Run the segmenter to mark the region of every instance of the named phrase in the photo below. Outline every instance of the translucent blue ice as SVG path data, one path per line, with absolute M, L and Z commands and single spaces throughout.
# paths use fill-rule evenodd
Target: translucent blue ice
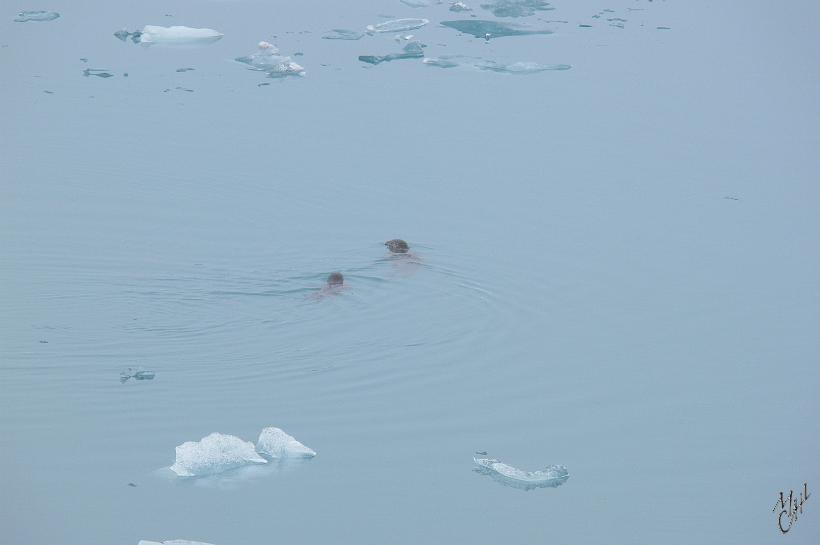
M 279 55 L 279 50 L 273 45 L 267 42 L 263 41 L 258 44 L 258 50 L 250 55 L 236 58 L 235 60 L 248 65 L 254 70 L 262 71 L 267 73 L 269 77 L 274 77 L 301 76 L 305 75 L 305 69 L 300 65 L 292 61 L 290 57 Z
M 452 28 L 463 33 L 472 35 L 478 38 L 484 38 L 488 40 L 492 38 L 511 36 L 516 36 L 540 34 L 551 34 L 552 31 L 545 29 L 537 29 L 495 21 L 481 20 L 466 20 L 444 21 L 441 24 L 446 27 Z
M 563 64 L 559 64 L 545 65 L 534 62 L 516 62 L 507 64 L 490 61 L 486 61 L 476 64 L 476 67 L 485 70 L 502 73 L 515 74 L 519 75 L 536 73 L 545 71 L 562 70 L 567 70 L 571 68 L 571 65 Z
M 16 22 L 27 22 L 32 21 L 41 22 L 54 20 L 60 17 L 59 12 L 37 10 L 35 11 L 21 11 L 14 20 Z
M 399 19 L 387 21 L 373 25 L 369 25 L 366 27 L 369 33 L 376 33 L 402 32 L 420 28 L 428 24 L 430 20 L 421 18 L 402 18 L 404 19 Z
M 419 42 L 413 41 L 404 46 L 402 53 L 395 53 L 382 56 L 366 55 L 360 56 L 358 57 L 360 61 L 371 64 L 379 64 L 383 62 L 387 62 L 400 59 L 421 58 L 424 56 L 422 46 Z
M 492 12 L 495 16 L 502 17 L 521 17 L 534 15 L 536 11 L 550 10 L 554 9 L 549 3 L 543 0 L 495 0 L 495 1 L 481 5 L 481 7 Z
M 361 39 L 364 35 L 364 33 L 359 31 L 344 29 L 333 29 L 325 33 L 322 37 L 323 39 L 340 40 L 357 40 Z
M 550 465 L 543 469 L 530 472 L 518 469 L 495 459 L 481 458 L 473 458 L 477 467 L 476 471 L 482 474 L 488 475 L 504 485 L 527 490 L 548 487 L 559 487 L 569 479 L 568 469 L 562 465 Z

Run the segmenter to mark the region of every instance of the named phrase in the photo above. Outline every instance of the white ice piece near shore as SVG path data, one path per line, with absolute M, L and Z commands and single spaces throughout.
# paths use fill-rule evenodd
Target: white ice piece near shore
M 557 487 L 565 483 L 569 477 L 567 468 L 562 465 L 550 465 L 543 469 L 530 472 L 518 469 L 495 459 L 483 458 L 474 458 L 474 462 L 478 467 L 478 472 L 491 476 L 503 484 L 510 486 L 527 490 L 535 488 L 548 487 Z
M 214 474 L 251 464 L 264 464 L 268 461 L 258 455 L 252 443 L 231 435 L 213 433 L 196 442 L 192 441 L 186 442 L 176 447 L 176 456 L 175 463 L 169 468 L 179 476 L 186 477 L 200 476 Z
M 269 427 L 262 430 L 259 437 L 256 448 L 258 453 L 274 458 L 311 458 L 316 456 L 316 452 L 303 444 L 279 428 L 273 427 Z

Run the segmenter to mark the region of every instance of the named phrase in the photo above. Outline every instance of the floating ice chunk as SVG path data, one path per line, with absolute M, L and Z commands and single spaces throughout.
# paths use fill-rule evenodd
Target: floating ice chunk
M 284 56 L 280 56 L 278 48 L 267 42 L 263 41 L 258 43 L 258 51 L 248 56 L 239 57 L 234 60 L 249 65 L 252 69 L 265 72 L 271 77 L 304 76 L 305 72 L 304 67 L 292 61 L 290 57 Z
M 251 464 L 264 464 L 268 461 L 258 455 L 252 443 L 234 436 L 217 433 L 213 433 L 196 442 L 186 442 L 176 447 L 176 454 L 175 463 L 169 468 L 179 476 L 188 477 L 214 474 Z
M 472 35 L 478 38 L 483 38 L 487 40 L 498 37 L 543 34 L 551 34 L 552 31 L 545 29 L 538 29 L 501 22 L 485 20 L 457 20 L 455 21 L 443 21 L 441 25 L 454 29 L 460 32 Z
M 562 465 L 551 465 L 541 470 L 529 472 L 518 469 L 494 459 L 482 458 L 473 458 L 478 467 L 477 472 L 488 475 L 505 485 L 528 490 L 541 487 L 557 487 L 568 481 L 569 475 L 566 467 Z
M 408 6 L 413 8 L 428 7 L 432 4 L 429 0 L 399 0 L 404 4 Z
M 204 44 L 216 42 L 221 39 L 224 35 L 216 30 L 205 28 L 194 28 L 183 26 L 176 26 L 166 27 L 150 25 L 146 25 L 141 32 L 140 39 L 140 43 L 147 44 L 161 43 L 162 44 Z
M 257 452 L 273 458 L 313 458 L 317 453 L 294 438 L 280 429 L 275 427 L 266 427 L 260 434 L 256 447 Z
M 536 11 L 555 10 L 546 0 L 496 0 L 486 4 L 481 4 L 482 9 L 491 11 L 496 17 L 522 17 L 534 15 Z
M 182 540 L 171 540 L 159 542 L 143 540 L 140 540 L 138 545 L 213 545 L 208 543 L 196 541 Z
M 15 22 L 27 22 L 31 21 L 40 22 L 51 21 L 60 17 L 60 13 L 52 11 L 35 10 L 33 11 L 23 11 L 19 12 L 17 18 L 14 19 Z
M 471 11 L 471 9 L 468 5 L 463 2 L 457 1 L 459 2 L 453 2 L 450 6 L 449 11 L 458 12 Z
M 128 368 L 120 373 L 120 379 L 122 383 L 126 383 L 129 379 L 133 378 L 136 380 L 153 380 L 155 377 L 155 373 L 152 371 L 141 370 L 137 368 Z M 104 76 L 97 74 L 86 74 L 89 75 L 97 75 L 101 77 L 111 77 L 111 75 Z
M 325 33 L 322 37 L 323 39 L 342 40 L 357 40 L 361 39 L 364 35 L 364 33 L 357 31 L 353 30 L 341 29 L 333 29 Z
M 429 19 L 417 18 L 402 18 L 404 19 L 399 19 L 387 21 L 373 25 L 368 25 L 366 28 L 368 32 L 375 33 L 398 32 L 402 32 L 421 28 L 429 23 Z
M 151 25 L 147 25 L 140 31 L 130 32 L 123 30 L 115 32 L 114 36 L 123 41 L 130 37 L 133 42 L 148 45 L 154 44 L 177 45 L 199 45 L 212 43 L 221 39 L 224 35 L 216 30 L 205 28 L 194 28 L 183 26 L 176 26 L 166 27 Z
M 140 540 L 138 545 L 213 545 L 208 543 L 196 541 L 182 540 L 171 540 L 159 542 L 143 540 Z
M 383 62 L 387 62 L 399 59 L 420 58 L 424 57 L 423 46 L 420 42 L 414 41 L 405 45 L 402 52 L 380 56 L 367 55 L 358 57 L 359 60 L 370 64 L 379 64 Z
M 424 58 L 422 62 L 427 65 L 442 68 L 451 68 L 459 66 L 461 63 L 457 59 L 464 58 L 460 56 L 447 55 L 433 58 Z
M 87 68 L 83 70 L 83 75 L 87 77 L 94 76 L 102 78 L 106 78 L 113 77 L 113 75 L 104 69 L 99 69 Z
M 483 70 L 512 74 L 529 74 L 554 70 L 567 70 L 571 68 L 571 65 L 563 64 L 545 65 L 534 62 L 516 62 L 508 64 L 499 63 L 492 61 L 486 61 L 475 65 Z

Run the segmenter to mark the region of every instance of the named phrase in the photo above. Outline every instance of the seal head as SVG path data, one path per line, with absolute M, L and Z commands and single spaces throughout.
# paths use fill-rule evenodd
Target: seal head
M 341 287 L 344 282 L 344 278 L 341 272 L 334 272 L 329 275 L 327 279 L 327 283 L 329 287 Z
M 407 242 L 403 240 L 399 239 L 393 239 L 384 243 L 387 248 L 393 253 L 399 253 L 403 254 L 409 252 L 409 246 Z

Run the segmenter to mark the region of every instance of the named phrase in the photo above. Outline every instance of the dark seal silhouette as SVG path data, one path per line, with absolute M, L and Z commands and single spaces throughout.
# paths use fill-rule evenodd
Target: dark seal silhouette
M 390 251 L 390 252 L 395 253 L 406 254 L 409 250 L 409 246 L 407 242 L 403 240 L 399 239 L 393 239 L 384 243 Z
M 344 283 L 344 278 L 341 272 L 334 272 L 329 275 L 327 279 L 327 283 L 328 287 L 341 287 Z

